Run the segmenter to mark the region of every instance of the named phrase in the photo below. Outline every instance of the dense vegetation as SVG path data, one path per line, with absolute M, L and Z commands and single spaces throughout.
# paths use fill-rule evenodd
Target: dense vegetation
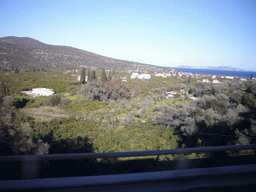
M 113 79 L 109 79 L 109 73 L 103 74 L 103 70 L 96 70 L 95 77 L 104 77 L 104 81 L 97 78 L 84 84 L 78 83 L 73 71 L 67 72 L 62 71 L 48 72 L 33 72 L 0 74 L 1 81 L 8 84 L 9 93 L 1 96 L 1 155 L 12 154 L 29 154 L 99 152 L 109 152 L 172 149 L 186 147 L 196 147 L 255 143 L 256 131 L 255 111 L 256 107 L 255 99 L 256 95 L 256 82 L 252 80 L 242 81 L 238 79 L 232 80 L 221 80 L 222 84 L 202 83 L 196 83 L 196 79 L 184 76 L 180 78 L 172 77 L 167 78 L 153 77 L 149 80 L 128 79 L 128 82 L 122 82 L 120 77 L 124 76 L 129 77 L 130 74 L 117 72 L 111 74 Z M 30 90 L 36 87 L 43 87 L 52 88 L 57 94 L 49 97 L 37 97 L 33 98 L 19 93 L 23 90 Z M 176 98 L 172 99 L 164 99 L 165 91 L 178 91 Z M 164 155 L 159 159 L 173 160 L 181 157 L 177 155 Z M 205 155 L 191 154 L 187 158 L 200 158 Z M 191 95 L 196 99 L 190 100 Z M 88 70 L 81 73 L 88 74 Z

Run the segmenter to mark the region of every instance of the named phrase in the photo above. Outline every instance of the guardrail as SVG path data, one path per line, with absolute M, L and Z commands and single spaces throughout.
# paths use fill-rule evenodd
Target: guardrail
M 256 149 L 256 144 L 251 145 L 223 146 L 196 148 L 175 149 L 165 150 L 140 151 L 124 152 L 103 153 L 61 154 L 35 155 L 26 155 L 4 156 L 0 156 L 0 161 L 22 161 L 22 178 L 26 180 L 22 180 L 0 181 L 0 189 L 10 190 L 13 189 L 39 189 L 47 187 L 48 188 L 77 187 L 106 185 L 110 185 L 135 182 L 147 182 L 164 180 L 177 179 L 189 176 L 192 177 L 208 175 L 239 174 L 247 174 L 256 172 L 256 164 L 250 165 L 232 166 L 217 168 L 210 168 L 190 169 L 156 172 L 129 174 L 115 175 L 93 176 L 82 177 L 60 178 L 35 179 L 40 168 L 39 162 L 43 160 L 65 160 L 70 159 L 74 160 L 81 159 L 109 158 L 118 157 L 150 156 L 158 155 L 177 154 L 199 153 L 208 152 L 233 151 L 251 149 Z M 256 180 L 254 176 L 254 181 L 248 178 L 250 183 L 256 184 Z M 245 180 L 244 184 L 249 184 Z

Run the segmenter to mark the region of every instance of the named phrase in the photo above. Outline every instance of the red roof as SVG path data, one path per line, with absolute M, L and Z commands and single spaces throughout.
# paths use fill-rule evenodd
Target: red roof
M 174 91 L 171 91 L 166 93 L 169 94 L 176 95 L 178 93 Z

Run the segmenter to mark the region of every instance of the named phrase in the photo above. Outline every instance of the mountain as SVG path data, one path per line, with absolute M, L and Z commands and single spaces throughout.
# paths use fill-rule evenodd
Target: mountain
M 58 46 L 46 44 L 31 38 L 27 37 L 17 37 L 12 36 L 0 38 L 0 71 L 8 71 L 12 70 L 17 69 L 21 71 L 44 70 L 65 69 L 78 69 L 82 67 L 89 67 L 93 69 L 98 69 L 103 68 L 107 69 L 124 70 L 134 70 L 138 69 L 142 71 L 155 71 L 159 68 L 161 70 L 165 68 L 151 65 L 128 61 L 115 59 L 103 56 L 76 48 L 65 46 Z
M 245 71 L 247 70 L 237 68 L 222 66 L 212 67 L 214 66 L 198 66 L 194 67 L 185 65 L 181 65 L 176 68 L 189 68 L 193 69 L 191 68 L 198 69 L 204 69 L 217 70 L 221 70 L 236 71 Z

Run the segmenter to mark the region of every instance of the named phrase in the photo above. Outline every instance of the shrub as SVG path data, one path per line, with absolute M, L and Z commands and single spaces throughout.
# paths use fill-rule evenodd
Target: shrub
M 61 98 L 61 104 L 66 105 L 70 103 L 71 101 L 69 99 Z
M 52 95 L 54 96 L 49 96 L 46 100 L 46 105 L 51 106 L 57 106 L 60 102 L 61 104 L 61 97 L 57 95 Z

